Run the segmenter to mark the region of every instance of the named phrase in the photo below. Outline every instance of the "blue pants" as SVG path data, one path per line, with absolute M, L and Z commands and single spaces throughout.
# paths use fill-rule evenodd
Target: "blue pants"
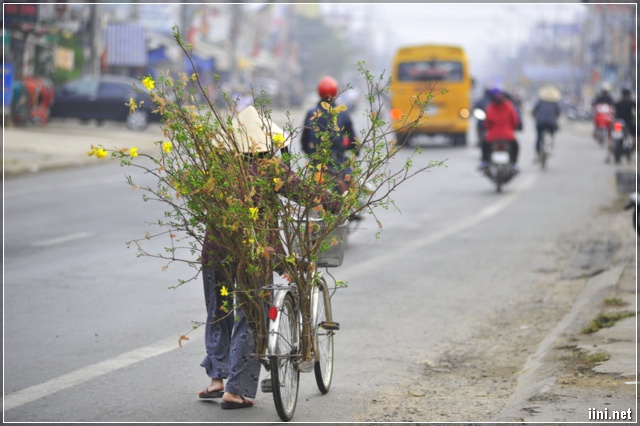
M 217 277 L 214 268 L 203 268 L 202 272 L 203 276 L 204 292 L 207 310 L 207 322 L 205 330 L 205 345 L 207 354 L 201 364 L 206 370 L 207 375 L 214 379 L 226 379 L 225 391 L 250 398 L 255 398 L 257 390 L 261 365 L 257 358 L 251 355 L 255 349 L 255 342 L 248 325 L 245 317 L 239 309 L 234 312 L 232 295 L 222 297 L 220 290 L 223 284 L 222 277 Z M 226 300 L 229 312 L 219 309 Z M 232 286 L 226 285 L 227 289 L 231 290 Z

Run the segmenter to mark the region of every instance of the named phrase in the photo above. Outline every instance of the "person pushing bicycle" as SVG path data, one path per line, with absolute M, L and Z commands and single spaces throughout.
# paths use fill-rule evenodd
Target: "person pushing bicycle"
M 233 290 L 237 272 L 242 269 L 236 259 L 230 259 L 224 244 L 243 237 L 243 233 L 221 224 L 207 227 L 201 255 L 204 292 L 207 315 L 205 330 L 205 343 L 206 355 L 201 364 L 210 379 L 209 385 L 197 395 L 202 399 L 221 398 L 223 409 L 251 408 L 257 392 L 261 364 L 253 354 L 257 346 L 247 319 L 242 310 L 233 308 Z M 276 155 L 278 151 L 286 149 L 290 142 L 284 138 L 282 129 L 261 117 L 254 106 L 249 106 L 237 115 L 233 122 L 235 135 L 234 140 L 216 144 L 222 149 L 239 152 L 246 161 L 248 174 L 255 176 L 272 173 L 265 181 L 281 182 L 268 188 L 264 186 L 256 186 L 254 197 L 264 203 L 278 203 L 280 195 L 295 199 L 297 194 L 310 189 L 300 187 L 300 181 L 286 163 Z M 266 239 L 277 253 L 273 256 L 263 257 L 257 262 L 265 263 L 264 267 L 278 268 L 265 264 L 284 255 L 284 249 L 279 242 L 277 218 L 269 228 L 270 232 Z M 333 213 L 338 212 L 341 205 L 337 195 L 326 191 L 318 190 L 317 196 L 322 206 Z M 260 214 L 257 207 L 251 214 Z

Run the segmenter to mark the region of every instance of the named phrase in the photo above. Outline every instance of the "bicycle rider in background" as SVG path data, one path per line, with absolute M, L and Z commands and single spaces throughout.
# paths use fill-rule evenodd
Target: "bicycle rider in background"
M 558 129 L 558 119 L 561 113 L 561 109 L 559 104 L 561 96 L 560 92 L 553 85 L 546 85 L 541 87 L 538 93 L 538 100 L 532 111 L 535 121 L 537 134 L 535 146 L 536 157 L 535 162 L 540 162 L 540 153 L 544 131 L 548 132 L 553 137 Z

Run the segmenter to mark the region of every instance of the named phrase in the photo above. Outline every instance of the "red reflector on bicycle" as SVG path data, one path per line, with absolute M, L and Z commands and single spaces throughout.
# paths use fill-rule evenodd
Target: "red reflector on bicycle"
M 618 132 L 621 132 L 623 129 L 622 123 L 618 122 L 615 122 L 614 125 L 614 130 Z
M 271 306 L 269 309 L 269 318 L 270 320 L 274 320 L 277 318 L 278 314 L 278 310 L 275 306 Z

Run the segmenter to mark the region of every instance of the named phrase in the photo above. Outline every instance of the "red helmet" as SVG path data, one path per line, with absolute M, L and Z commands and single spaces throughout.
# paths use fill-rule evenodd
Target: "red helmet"
M 332 77 L 326 76 L 321 79 L 318 84 L 318 94 L 322 99 L 333 98 L 337 97 L 338 93 L 338 84 L 336 80 Z

